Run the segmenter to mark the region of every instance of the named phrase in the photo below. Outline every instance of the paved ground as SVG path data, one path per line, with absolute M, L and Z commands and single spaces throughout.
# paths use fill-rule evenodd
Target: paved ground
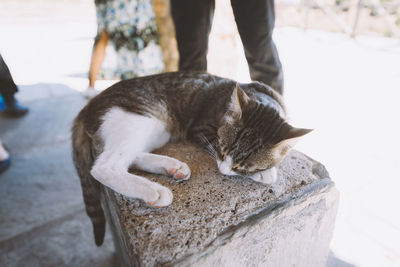
M 45 0 L 2 0 L 0 4 L 0 51 L 8 64 L 21 90 L 17 97 L 32 109 L 29 115 L 19 120 L 0 119 L 0 136 L 8 146 L 13 156 L 13 165 L 0 179 L 0 266 L 112 266 L 116 264 L 110 237 L 103 248 L 96 248 L 93 243 L 90 224 L 84 213 L 79 182 L 73 169 L 70 154 L 69 129 L 73 118 L 85 102 L 79 93 L 87 86 L 86 76 L 94 33 L 96 28 L 92 1 L 86 0 L 57 1 Z M 400 160 L 398 156 L 400 129 L 398 125 L 400 70 L 400 42 L 396 40 L 363 37 L 353 40 L 339 34 L 310 31 L 306 32 L 293 28 L 278 28 L 275 35 L 284 66 L 286 81 L 286 97 L 295 125 L 317 129 L 296 147 L 325 164 L 341 192 L 341 203 L 328 266 L 400 266 L 400 215 L 398 211 L 400 178 Z M 239 78 L 245 80 L 247 76 L 242 74 Z
M 93 243 L 91 226 L 84 211 L 79 180 L 73 168 L 70 149 L 70 136 L 69 131 L 73 118 L 85 102 L 82 96 L 75 91 L 66 87 L 63 95 L 52 95 L 45 92 L 45 87 L 35 86 L 31 88 L 22 86 L 22 90 L 32 89 L 36 92 L 42 94 L 43 98 L 24 102 L 30 107 L 30 113 L 24 118 L 17 120 L 0 119 L 1 128 L 0 135 L 9 147 L 12 154 L 12 167 L 0 177 L 1 186 L 0 191 L 0 266 L 115 266 L 114 251 L 111 239 L 108 235 L 105 247 L 97 248 Z

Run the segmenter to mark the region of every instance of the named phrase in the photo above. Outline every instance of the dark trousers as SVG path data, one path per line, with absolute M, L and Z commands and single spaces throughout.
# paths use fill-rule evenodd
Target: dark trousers
M 283 74 L 282 67 L 275 44 L 272 39 L 272 34 L 275 22 L 275 17 L 274 0 L 231 0 L 231 3 L 239 33 L 243 43 L 246 58 L 249 66 L 250 74 L 252 80 L 260 81 L 272 87 L 281 94 L 283 93 Z M 215 0 L 171 0 L 171 12 L 175 27 L 177 41 L 180 58 L 179 61 L 179 70 L 194 70 L 207 71 L 207 61 L 208 39 L 211 28 L 215 6 Z
M 6 105 L 13 102 L 14 100 L 14 95 L 18 90 L 16 85 L 14 82 L 10 72 L 8 68 L 1 55 L 0 53 L 0 93 L 2 96 Z

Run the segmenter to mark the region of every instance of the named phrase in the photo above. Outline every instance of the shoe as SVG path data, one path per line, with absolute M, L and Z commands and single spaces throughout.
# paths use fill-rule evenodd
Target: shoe
M 10 155 L 7 159 L 0 161 L 0 174 L 7 170 L 11 163 L 11 158 Z
M 96 96 L 99 92 L 97 91 L 96 90 L 94 87 L 89 86 L 83 93 L 86 99 L 90 100 L 91 99 Z
M 7 107 L 1 113 L 8 117 L 15 118 L 23 116 L 27 113 L 28 113 L 29 109 L 28 108 L 21 105 L 20 105 L 18 101 L 14 99 L 14 101 L 9 104 L 7 104 Z

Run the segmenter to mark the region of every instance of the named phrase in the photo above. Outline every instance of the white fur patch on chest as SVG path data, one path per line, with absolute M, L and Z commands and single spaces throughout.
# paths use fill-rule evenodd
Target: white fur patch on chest
M 166 144 L 170 138 L 170 134 L 166 129 L 165 123 L 153 117 L 148 117 L 125 111 L 121 108 L 117 107 L 112 107 L 103 117 L 103 122 L 99 130 L 100 135 L 104 142 L 105 150 L 112 149 L 119 149 L 129 147 L 137 151 L 144 152 L 149 152 Z

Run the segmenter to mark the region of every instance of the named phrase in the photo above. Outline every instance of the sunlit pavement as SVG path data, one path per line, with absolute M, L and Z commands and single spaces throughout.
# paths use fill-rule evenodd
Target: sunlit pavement
M 277 28 L 274 35 L 284 67 L 286 88 L 285 97 L 293 123 L 297 126 L 316 129 L 299 144 L 296 148 L 325 164 L 341 193 L 341 202 L 334 235 L 331 246 L 332 254 L 327 266 L 400 266 L 400 216 L 398 205 L 400 198 L 398 191 L 400 184 L 400 159 L 398 153 L 400 146 L 399 106 L 400 74 L 400 41 L 375 37 L 359 37 L 355 40 L 341 34 L 290 28 Z M 17 97 L 32 108 L 41 108 L 46 98 L 55 107 L 60 99 L 81 99 L 78 93 L 87 87 L 87 73 L 93 39 L 96 29 L 94 6 L 90 0 L 56 1 L 3 0 L 0 4 L 0 50 L 21 90 Z M 21 135 L 19 127 L 3 128 L 11 123 L 0 120 L 2 137 L 6 144 L 16 135 Z M 27 148 L 10 147 L 16 157 L 22 158 Z M 67 142 L 68 136 L 62 135 L 54 141 Z M 246 66 L 241 59 L 243 72 L 247 72 Z M 40 112 L 33 111 L 36 117 L 40 120 Z M 70 107 L 80 107 L 83 102 Z M 28 136 L 32 130 L 25 129 Z M 3 198 L 1 204 L 8 204 Z M 100 87 L 110 83 L 104 82 Z
M 400 94 L 400 40 L 359 37 L 355 41 L 343 35 L 319 32 L 303 32 L 296 29 L 278 29 L 276 38 L 284 64 L 287 84 L 286 99 L 294 121 L 297 125 L 316 129 L 297 148 L 325 164 L 341 193 L 341 202 L 334 236 L 331 246 L 333 253 L 341 259 L 358 266 L 400 266 L 400 215 L 398 211 L 400 178 L 400 159 L 398 153 L 400 146 L 400 128 L 399 124 L 400 106 L 398 102 Z

